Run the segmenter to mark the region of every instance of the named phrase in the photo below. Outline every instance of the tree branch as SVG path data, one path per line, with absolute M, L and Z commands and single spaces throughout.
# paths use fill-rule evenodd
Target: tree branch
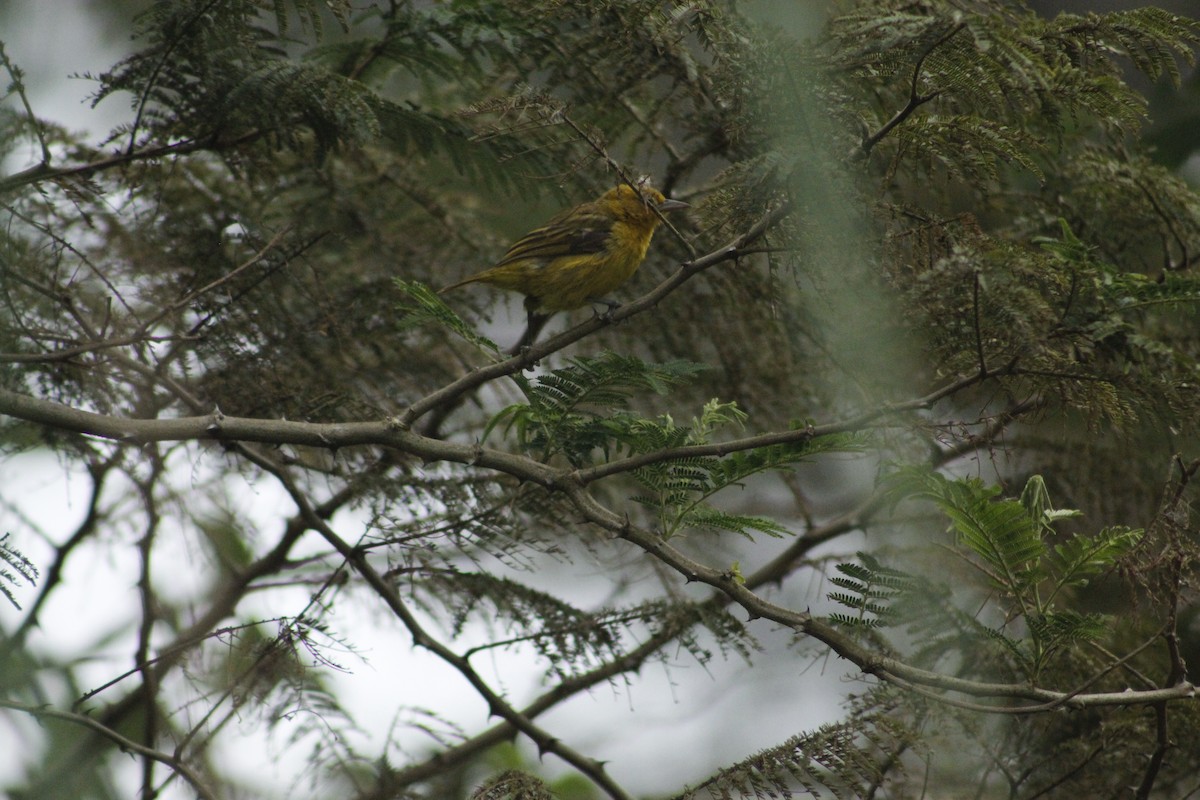
M 689 582 L 702 582 L 725 593 L 748 612 L 751 619 L 765 618 L 817 639 L 867 673 L 889 680 L 895 678 L 915 685 L 977 697 L 1036 701 L 1040 706 L 1029 710 L 1043 712 L 1059 706 L 1074 708 L 1141 705 L 1194 698 L 1196 688 L 1187 681 L 1162 689 L 1084 694 L 1045 689 L 1023 683 L 1007 684 L 966 680 L 918 668 L 864 646 L 850 636 L 804 612 L 794 611 L 767 601 L 745 586 L 732 571 L 716 570 L 688 557 L 651 532 L 641 529 L 599 504 L 578 484 L 563 487 L 589 521 L 634 544 L 680 573 Z
M 960 23 L 954 26 L 922 52 L 912 70 L 909 99 L 905 106 L 894 114 L 877 132 L 865 136 L 854 155 L 858 159 L 866 158 L 878 143 L 916 111 L 921 106 L 940 96 L 941 91 L 935 91 L 922 96 L 918 91 L 921 71 L 926 60 L 936 48 L 944 44 L 966 27 L 966 23 Z
M 39 164 L 29 169 L 0 179 L 0 193 L 47 180 L 61 180 L 67 178 L 83 178 L 116 167 L 136 162 L 189 154 L 201 151 L 217 151 L 249 142 L 261 137 L 263 132 L 255 130 L 226 141 L 219 141 L 210 136 L 203 139 L 185 141 L 151 147 L 131 153 L 120 153 L 85 163 L 64 167 L 50 167 L 46 164 Z
M 345 560 L 386 604 L 412 635 L 414 645 L 429 650 L 461 674 L 485 701 L 491 714 L 499 716 L 535 743 L 540 753 L 551 752 L 558 756 L 595 782 L 614 800 L 634 800 L 631 796 L 608 775 L 602 763 L 582 755 L 556 737 L 551 736 L 514 708 L 488 685 L 465 657 L 461 656 L 430 635 L 411 612 L 398 593 L 374 568 L 359 550 L 350 546 L 320 517 L 316 515 L 306 497 L 282 470 L 273 472 L 301 509 L 307 521 Z
M 218 800 L 218 796 L 211 790 L 194 770 L 186 765 L 182 759 L 159 751 L 132 740 L 95 719 L 87 715 L 25 704 L 0 697 L 0 706 L 29 714 L 34 717 L 60 720 L 84 727 L 97 733 L 118 745 L 121 749 L 144 757 L 163 764 L 185 779 L 203 800 Z
M 609 462 L 595 467 L 579 470 L 571 477 L 586 485 L 602 478 L 664 461 L 706 456 L 722 456 L 739 451 L 782 444 L 794 444 L 813 440 L 821 436 L 861 430 L 877 420 L 890 415 L 929 408 L 938 401 L 989 378 L 1001 376 L 1009 373 L 1009 367 L 967 376 L 950 383 L 920 398 L 889 404 L 843 421 L 800 429 L 767 433 L 732 441 L 669 448 Z

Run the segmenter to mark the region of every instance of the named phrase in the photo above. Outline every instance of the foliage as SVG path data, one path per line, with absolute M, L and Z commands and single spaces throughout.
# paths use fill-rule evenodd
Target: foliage
M 12 172 L 0 178 L 0 409 L 6 486 L 0 556 L 0 710 L 20 741 L 4 790 L 16 798 L 322 796 L 381 798 L 918 796 L 1030 797 L 1187 794 L 1194 782 L 1199 715 L 1186 665 L 1198 663 L 1194 497 L 1200 410 L 1200 198 L 1178 171 L 1189 148 L 1148 145 L 1149 95 L 1178 106 L 1200 38 L 1198 23 L 1153 8 L 1041 18 L 1018 0 L 849 0 L 826 9 L 718 0 L 468 0 L 355 4 L 306 0 L 159 0 L 133 20 L 115 3 L 132 49 L 92 80 L 94 103 L 128 106 L 124 122 L 104 136 L 41 117 L 14 38 L 1 51 L 0 155 Z M 520 299 L 469 288 L 445 301 L 434 290 L 488 265 L 539 218 L 643 174 L 693 208 L 662 226 L 620 306 L 598 320 L 563 314 L 564 335 L 504 358 Z M 815 717 L 816 672 L 838 681 L 842 718 Z M 641 708 L 667 691 L 682 720 L 669 725 Z M 442 703 L 442 678 L 475 705 Z M 690 729 L 711 724 L 715 756 Z M 227 753 L 254 753 L 253 775 Z
M 592 450 L 603 447 L 602 457 L 608 457 L 613 443 L 631 443 L 643 437 L 631 429 L 640 423 L 642 417 L 621 412 L 637 391 L 649 391 L 664 395 L 671 386 L 687 379 L 703 369 L 703 365 L 682 361 L 652 365 L 635 358 L 607 352 L 595 358 L 571 359 L 567 366 L 551 370 L 531 382 L 520 376 L 516 376 L 518 386 L 527 399 L 527 403 L 511 405 L 501 410 L 488 424 L 488 433 L 503 424 L 506 433 L 514 433 L 520 446 L 539 453 L 543 461 L 560 454 L 575 466 L 583 466 Z
M 959 551 L 978 572 L 995 597 L 1003 618 L 999 627 L 978 629 L 978 633 L 1003 645 L 1015 663 L 1016 670 L 1035 684 L 1052 657 L 1075 644 L 1100 640 L 1108 632 L 1110 621 L 1104 614 L 1082 612 L 1067 606 L 1069 590 L 1085 587 L 1093 579 L 1114 571 L 1144 537 L 1142 529 L 1107 528 L 1095 533 L 1058 534 L 1055 524 L 1081 515 L 1077 510 L 1053 509 L 1042 476 L 1030 476 L 1019 499 L 998 499 L 999 488 L 987 486 L 977 479 L 951 480 L 941 474 L 909 467 L 889 476 L 890 491 L 896 496 L 930 500 L 949 518 Z M 885 567 L 869 554 L 859 553 L 860 564 L 839 564 L 843 576 L 829 579 L 845 591 L 830 593 L 830 599 L 857 612 L 854 617 L 836 613 L 832 618 L 844 625 L 874 627 L 911 623 L 913 618 L 898 609 L 920 586 L 913 576 Z M 1004 631 L 1015 628 L 1026 630 L 1026 637 L 1017 637 Z M 919 614 L 929 613 L 931 606 L 921 603 Z
M 13 593 L 14 589 L 25 583 L 35 584 L 40 574 L 35 564 L 8 543 L 12 534 L 6 534 L 0 537 L 0 570 L 0 591 L 16 609 L 20 609 L 20 605 Z
M 837 565 L 836 570 L 840 575 L 830 576 L 829 582 L 841 590 L 828 593 L 828 599 L 852 610 L 852 616 L 837 611 L 829 616 L 832 621 L 853 628 L 861 627 L 876 628 L 894 624 L 895 610 L 893 604 L 916 590 L 916 578 L 901 571 L 886 567 L 869 553 L 860 552 L 855 555 L 860 563 L 842 563 Z
M 813 796 L 823 796 L 826 791 L 836 798 L 866 797 L 872 788 L 879 785 L 891 759 L 914 744 L 914 734 L 885 713 L 860 713 L 843 723 L 826 725 L 814 732 L 792 737 L 780 745 L 758 753 L 722 771 L 697 787 L 677 796 L 676 800 L 709 797 L 727 800 L 744 797 L 771 798 L 790 798 L 800 789 Z
M 400 314 L 399 327 L 403 330 L 409 328 L 416 328 L 428 322 L 435 322 L 482 350 L 499 351 L 498 346 L 489 339 L 478 334 L 475 330 L 459 317 L 425 284 L 408 282 L 396 277 L 394 282 L 398 290 L 409 296 L 411 302 L 398 304 L 397 310 Z
M 751 530 L 778 537 L 790 534 L 789 528 L 767 517 L 728 513 L 710 505 L 709 498 L 730 487 L 744 487 L 747 479 L 764 472 L 787 470 L 822 454 L 854 452 L 863 448 L 864 438 L 851 435 L 830 435 L 813 439 L 804 438 L 794 443 L 769 445 L 746 451 L 735 451 L 724 457 L 688 456 L 660 460 L 632 471 L 632 476 L 646 494 L 633 495 L 630 499 L 652 509 L 659 523 L 659 530 L 664 539 L 669 539 L 682 529 L 690 527 L 740 533 L 752 539 Z M 670 452 L 675 448 L 704 445 L 717 427 L 739 419 L 736 407 L 714 401 L 706 404 L 701 415 L 686 429 L 675 426 L 668 416 L 659 421 L 639 420 L 635 427 L 638 439 L 629 443 L 634 452 Z

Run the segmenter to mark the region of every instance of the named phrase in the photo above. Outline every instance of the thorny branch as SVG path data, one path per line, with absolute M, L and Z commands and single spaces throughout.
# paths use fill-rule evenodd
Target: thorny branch
M 315 513 L 306 495 L 285 472 L 263 460 L 258 464 L 273 473 L 300 509 L 307 522 L 342 556 L 384 602 L 410 633 L 415 646 L 429 650 L 461 674 L 485 701 L 491 714 L 500 717 L 535 743 L 540 753 L 552 752 L 591 779 L 615 800 L 633 800 L 631 796 L 609 776 L 602 763 L 583 755 L 536 725 L 501 697 L 479 674 L 465 657 L 458 654 L 428 633 L 397 592 L 356 548 L 352 547 L 333 530 L 326 521 Z
M 197 772 L 190 767 L 180 758 L 148 747 L 127 737 L 100 721 L 88 715 L 21 703 L 0 696 L 0 707 L 7 708 L 41 718 L 60 720 L 81 726 L 95 732 L 118 745 L 121 749 L 161 763 L 186 780 L 202 800 L 217 800 L 217 796 L 205 783 Z
M 920 669 L 873 651 L 805 612 L 796 612 L 763 599 L 726 571 L 709 567 L 684 555 L 652 532 L 632 526 L 625 517 L 605 508 L 586 491 L 585 484 L 575 473 L 556 469 L 524 457 L 486 448 L 427 439 L 382 423 L 321 424 L 232 418 L 217 412 L 209 416 L 167 420 L 125 420 L 78 410 L 0 390 L 0 411 L 28 420 L 130 442 L 208 438 L 276 444 L 301 444 L 333 448 L 370 444 L 392 447 L 427 460 L 447 460 L 490 468 L 565 493 L 588 521 L 634 544 L 671 567 L 689 581 L 700 581 L 723 592 L 755 618 L 766 618 L 822 641 L 843 657 L 870 674 L 932 688 L 974 696 L 1030 700 L 1042 704 L 1064 704 L 1070 707 L 1110 705 L 1138 705 L 1192 697 L 1195 688 L 1185 682 L 1163 689 L 1078 695 L 1019 684 L 999 684 L 959 679 Z M 947 396 L 959 380 L 929 396 Z

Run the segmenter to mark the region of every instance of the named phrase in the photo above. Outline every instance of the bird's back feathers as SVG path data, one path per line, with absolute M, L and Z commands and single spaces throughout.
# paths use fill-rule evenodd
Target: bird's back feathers
M 675 201 L 667 201 L 659 191 L 647 186 L 638 189 L 621 184 L 595 200 L 562 212 L 518 240 L 494 266 L 442 289 L 443 293 L 467 284 L 479 282 L 526 294 L 529 313 L 542 315 L 581 307 L 602 297 L 629 279 L 643 260 L 655 229 L 660 221 L 658 209 L 665 211 L 686 205 Z

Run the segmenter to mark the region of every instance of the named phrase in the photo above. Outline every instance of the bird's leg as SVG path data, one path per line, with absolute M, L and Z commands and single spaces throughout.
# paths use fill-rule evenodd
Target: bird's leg
M 539 303 L 538 299 L 532 296 L 527 296 L 525 300 L 525 306 L 527 313 L 527 325 L 525 331 L 519 341 L 506 352 L 510 355 L 517 355 L 530 348 L 552 315 L 537 310 Z

